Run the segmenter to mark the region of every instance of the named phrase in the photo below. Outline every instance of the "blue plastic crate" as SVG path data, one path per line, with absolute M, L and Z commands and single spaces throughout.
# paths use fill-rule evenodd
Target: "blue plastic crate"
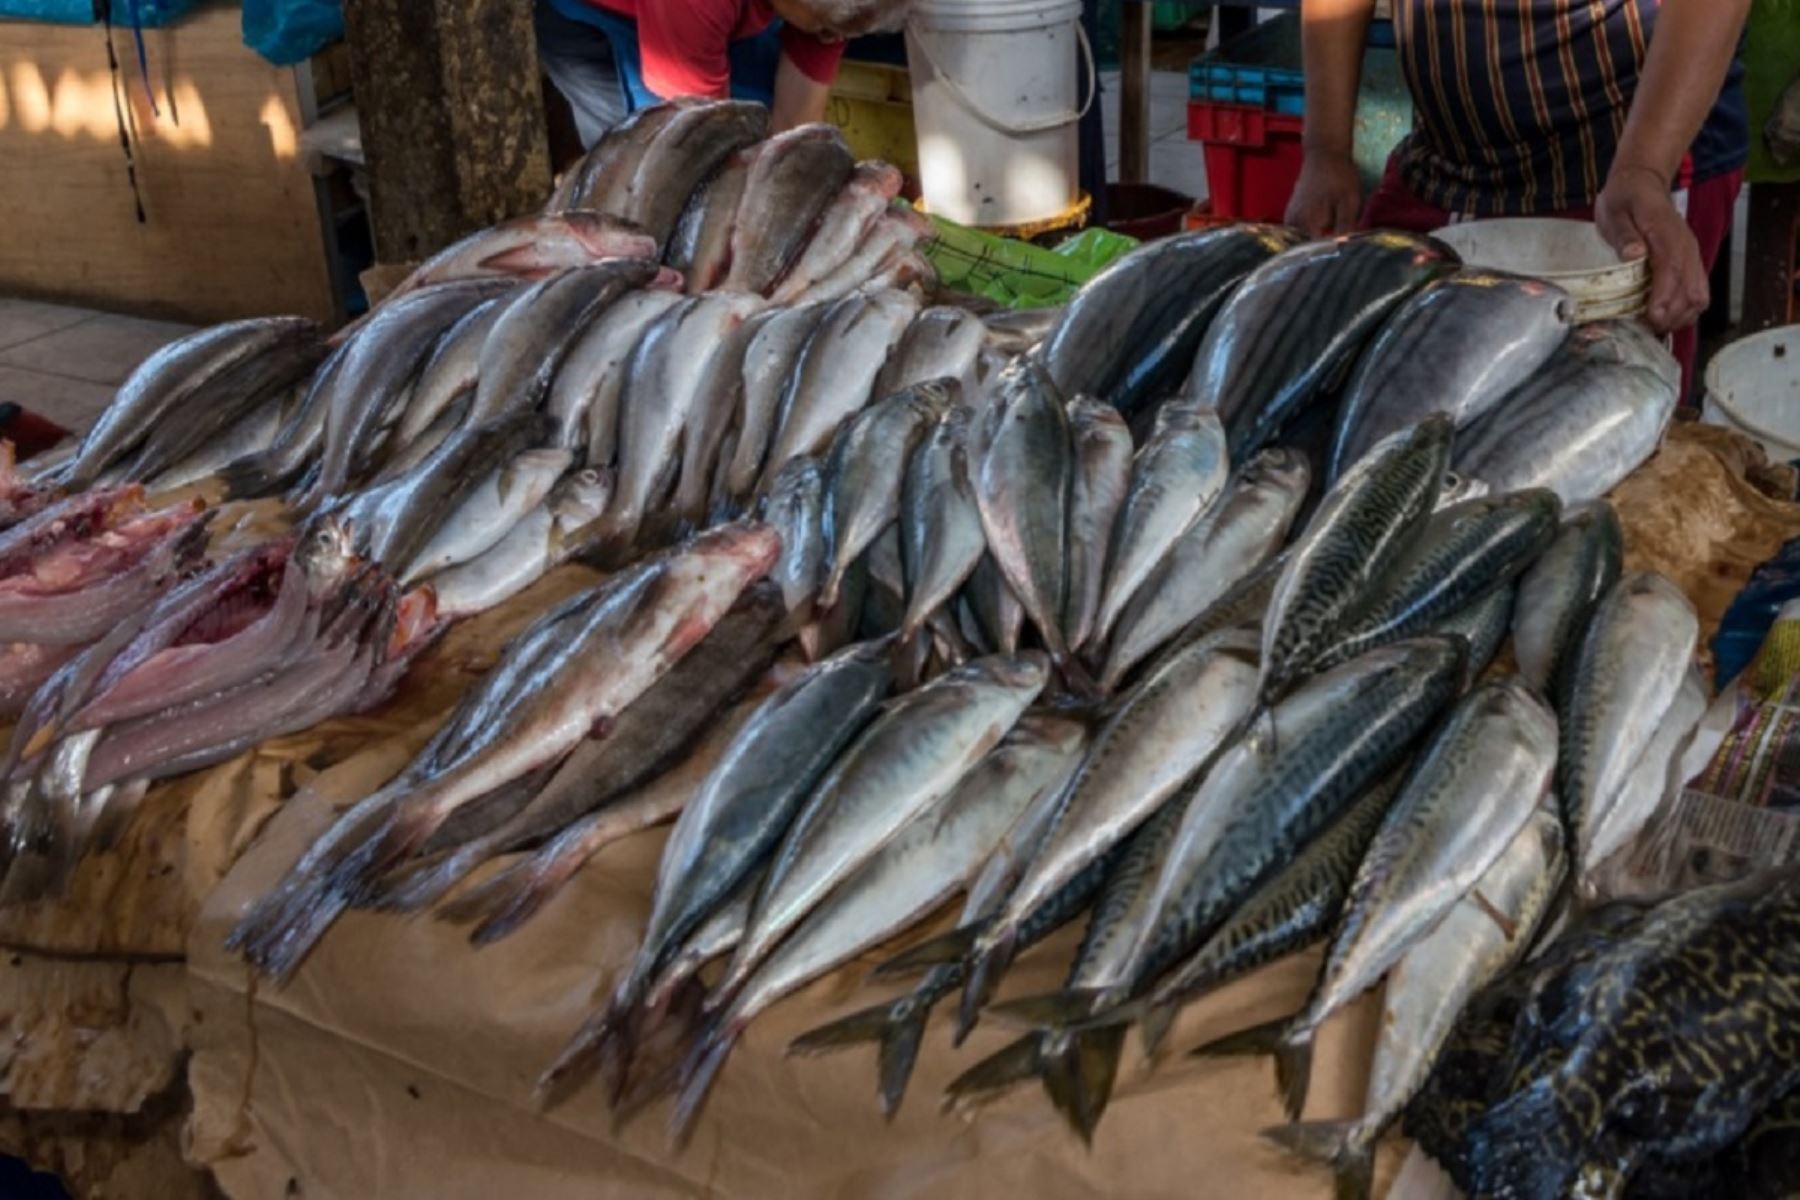
M 1298 13 L 1282 13 L 1189 64 L 1190 98 L 1195 101 L 1243 105 L 1292 116 L 1304 116 L 1304 86 Z M 1390 49 L 1394 44 L 1391 21 L 1372 22 L 1366 44 Z

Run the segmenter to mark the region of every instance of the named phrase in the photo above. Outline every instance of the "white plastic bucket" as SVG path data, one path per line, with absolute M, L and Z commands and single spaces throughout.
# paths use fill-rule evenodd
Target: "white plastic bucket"
M 993 227 L 1042 221 L 1067 211 L 1079 199 L 1077 121 L 1087 107 L 1079 94 L 1078 55 L 1092 56 L 1080 28 L 1081 0 L 915 0 L 908 19 L 907 40 L 923 204 L 927 211 L 966 225 Z
M 1800 327 L 1789 326 L 1745 337 L 1723 348 L 1710 361 L 1704 374 L 1706 421 L 1739 430 L 1761 444 L 1772 460 L 1786 463 L 1800 458 Z
M 1591 222 L 1552 218 L 1517 217 L 1461 221 L 1438 230 L 1433 235 L 1456 250 L 1465 263 L 1540 278 L 1560 286 L 1572 296 L 1575 323 L 1640 315 L 1646 309 L 1649 290 L 1649 268 L 1645 258 L 1623 263 Z

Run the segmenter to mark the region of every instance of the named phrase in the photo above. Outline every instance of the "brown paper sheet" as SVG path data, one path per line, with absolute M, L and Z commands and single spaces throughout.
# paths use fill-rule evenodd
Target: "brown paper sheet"
M 982 1027 L 961 1051 L 950 1050 L 945 1014 L 933 1020 L 905 1106 L 890 1126 L 877 1113 L 872 1047 L 818 1059 L 786 1060 L 782 1049 L 795 1034 L 899 991 L 863 982 L 873 956 L 818 981 L 756 1021 L 724 1071 L 689 1151 L 677 1157 L 664 1145 L 662 1104 L 617 1133 L 592 1087 L 547 1114 L 531 1105 L 532 1081 L 599 998 L 637 944 L 664 831 L 647 831 L 604 850 L 540 916 L 512 938 L 477 952 L 458 929 L 435 920 L 353 914 L 341 921 L 287 989 L 256 983 L 221 943 L 238 913 L 271 885 L 334 811 L 398 769 L 515 630 L 592 576 L 567 568 L 505 608 L 456 629 L 420 662 L 394 701 L 368 716 L 336 721 L 152 793 L 143 824 L 166 804 L 168 827 L 182 830 L 182 896 L 163 928 L 67 936 L 89 948 L 169 944 L 185 933 L 192 1006 L 190 1080 L 196 1102 L 187 1151 L 235 1198 L 304 1197 L 815 1197 L 1032 1195 L 1047 1200 L 1101 1196 L 1313 1197 L 1325 1194 L 1326 1178 L 1262 1145 L 1255 1132 L 1282 1119 L 1267 1062 L 1171 1059 L 1150 1075 L 1130 1040 L 1116 1094 L 1091 1150 L 1082 1148 L 1031 1085 L 964 1119 L 937 1113 L 945 1083 L 1011 1035 Z M 1659 457 L 1618 491 L 1631 565 L 1668 570 L 1696 600 L 1709 633 L 1753 566 L 1800 529 L 1800 507 L 1770 500 L 1744 479 L 1756 465 L 1739 445 L 1709 430 L 1678 428 Z M 1190 1008 L 1171 1043 L 1179 1048 L 1295 1008 L 1305 996 L 1316 958 L 1304 956 L 1279 964 Z M 1358 1110 L 1373 1007 L 1367 1003 L 1323 1032 L 1308 1116 L 1348 1115 Z M 1074 944 L 1071 930 L 1021 961 L 1002 992 L 1016 996 L 1057 986 Z M 723 725 L 681 771 L 651 786 L 691 789 L 727 731 Z M 114 889 L 109 919 L 130 926 L 131 894 Z M 1379 1178 L 1392 1178 L 1404 1145 L 1392 1138 Z

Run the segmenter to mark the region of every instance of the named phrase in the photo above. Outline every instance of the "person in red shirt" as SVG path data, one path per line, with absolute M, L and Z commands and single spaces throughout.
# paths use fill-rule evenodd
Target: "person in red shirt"
M 570 102 L 583 143 L 590 145 L 625 113 L 646 105 L 680 96 L 736 96 L 769 104 L 774 131 L 822 119 L 846 39 L 899 24 L 911 0 L 539 0 L 536 21 L 541 61 L 554 84 Z

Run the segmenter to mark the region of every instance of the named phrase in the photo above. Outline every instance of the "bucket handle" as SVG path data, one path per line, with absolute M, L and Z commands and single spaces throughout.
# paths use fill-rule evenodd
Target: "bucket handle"
M 1009 122 L 986 111 L 970 97 L 952 75 L 942 70 L 932 56 L 925 36 L 911 38 L 911 45 L 916 46 L 934 73 L 961 105 L 985 124 L 1003 134 L 1015 136 L 1053 130 L 1082 119 L 1090 109 L 1097 94 L 1099 81 L 1093 51 L 1084 27 L 1077 22 L 1075 31 L 1086 68 L 1089 85 L 1087 98 L 1073 115 L 1059 115 L 1015 123 Z

